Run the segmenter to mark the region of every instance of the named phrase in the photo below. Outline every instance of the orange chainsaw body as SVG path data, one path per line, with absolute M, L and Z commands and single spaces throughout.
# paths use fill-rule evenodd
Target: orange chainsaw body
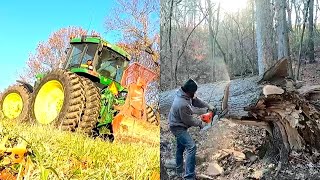
M 210 123 L 212 120 L 214 116 L 214 113 L 212 112 L 208 112 L 208 113 L 200 115 L 201 120 L 206 123 Z

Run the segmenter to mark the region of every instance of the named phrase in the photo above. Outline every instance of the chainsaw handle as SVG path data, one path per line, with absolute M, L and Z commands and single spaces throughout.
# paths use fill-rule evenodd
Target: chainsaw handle
M 216 115 L 217 114 L 217 110 L 215 109 L 212 111 L 209 109 L 207 109 L 207 113 L 210 112 L 213 112 L 213 115 Z

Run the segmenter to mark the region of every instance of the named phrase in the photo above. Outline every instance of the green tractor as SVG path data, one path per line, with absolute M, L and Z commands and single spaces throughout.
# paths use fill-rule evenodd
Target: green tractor
M 128 92 L 126 88 L 120 84 L 124 72 L 128 66 L 131 58 L 129 54 L 119 47 L 108 42 L 97 36 L 83 36 L 80 38 L 72 38 L 70 41 L 71 48 L 69 48 L 66 62 L 63 68 L 54 70 L 45 74 L 38 74 L 34 87 L 24 82 L 18 81 L 19 84 L 7 88 L 0 98 L 0 109 L 3 113 L 4 117 L 10 120 L 20 121 L 24 122 L 29 121 L 36 122 L 42 124 L 51 124 L 63 130 L 72 131 L 80 131 L 93 136 L 103 135 L 103 136 L 113 140 L 112 120 L 119 111 L 115 108 L 124 104 Z M 154 119 L 154 111 L 147 110 L 147 117 Z

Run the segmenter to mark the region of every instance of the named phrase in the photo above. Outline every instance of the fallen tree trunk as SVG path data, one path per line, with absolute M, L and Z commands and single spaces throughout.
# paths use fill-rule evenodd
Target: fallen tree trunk
M 265 159 L 269 161 L 287 163 L 289 153 L 293 150 L 307 150 L 311 152 L 313 148 L 319 150 L 320 150 L 320 131 L 319 126 L 320 108 L 320 86 L 307 87 L 297 88 L 301 85 L 290 79 L 285 78 L 287 75 L 286 71 L 287 67 L 287 59 L 282 59 L 264 74 L 266 75 L 258 82 L 263 87 L 259 89 L 260 95 L 252 104 L 243 108 L 247 112 L 247 116 L 240 116 L 237 114 L 230 114 L 226 117 L 233 122 L 241 124 L 252 125 L 258 126 L 267 129 L 268 138 L 266 140 L 266 148 Z

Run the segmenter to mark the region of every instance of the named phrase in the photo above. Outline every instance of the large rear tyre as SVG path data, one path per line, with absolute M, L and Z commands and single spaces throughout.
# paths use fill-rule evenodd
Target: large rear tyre
M 80 77 L 82 83 L 84 87 L 85 97 L 84 111 L 78 126 L 78 131 L 83 132 L 89 135 L 92 135 L 93 131 L 97 124 L 100 111 L 100 99 L 101 97 L 99 88 L 90 80 L 89 79 L 84 77 Z
M 34 91 L 33 96 L 31 100 L 31 119 L 41 124 L 52 124 L 60 129 L 70 131 L 74 131 L 80 120 L 83 111 L 84 105 L 84 91 L 83 86 L 79 77 L 74 73 L 65 70 L 57 69 L 59 70 L 54 70 L 47 74 L 36 88 Z
M 159 126 L 157 125 L 159 125 L 159 121 L 153 109 L 148 105 L 146 105 L 146 109 L 147 115 L 146 113 L 147 118 L 147 122 L 151 123 L 151 124 Z
M 9 87 L 3 92 L 3 93 L 0 98 L 0 111 L 2 111 L 2 116 L 12 121 L 24 122 L 28 121 L 29 115 L 28 109 L 29 105 L 30 91 L 22 85 L 14 85 Z

